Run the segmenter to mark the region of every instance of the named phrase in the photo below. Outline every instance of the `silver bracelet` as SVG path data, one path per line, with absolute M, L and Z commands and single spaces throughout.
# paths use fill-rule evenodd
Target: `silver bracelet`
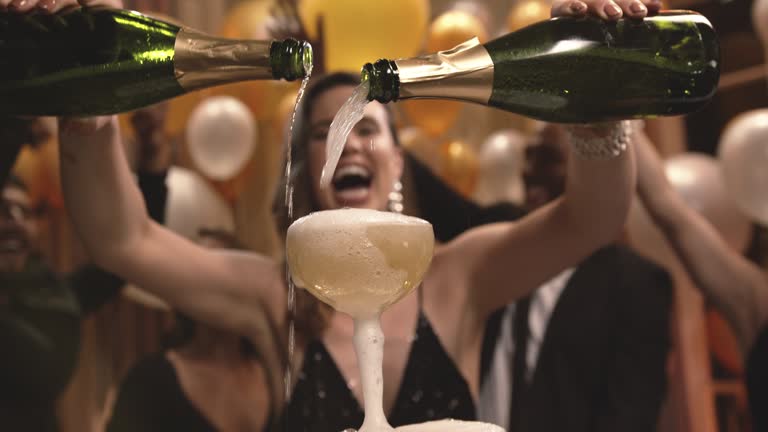
M 614 122 L 584 125 L 570 125 L 565 128 L 569 135 L 575 154 L 582 159 L 591 160 L 598 160 L 614 158 L 626 151 L 628 145 L 634 128 L 631 121 L 621 121 L 619 122 Z

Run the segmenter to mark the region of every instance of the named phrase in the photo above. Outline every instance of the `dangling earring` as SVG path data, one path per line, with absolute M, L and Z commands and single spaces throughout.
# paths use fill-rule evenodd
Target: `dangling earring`
M 400 180 L 396 180 L 393 186 L 393 190 L 388 196 L 388 200 L 387 209 L 391 212 L 398 213 L 402 213 L 404 208 L 403 201 L 403 196 L 402 192 L 403 186 Z

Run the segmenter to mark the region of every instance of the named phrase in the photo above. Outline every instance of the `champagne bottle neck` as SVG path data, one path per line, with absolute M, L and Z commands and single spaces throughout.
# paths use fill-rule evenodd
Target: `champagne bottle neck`
M 274 80 L 285 79 L 290 81 L 308 76 L 312 63 L 312 52 L 310 44 L 290 39 L 275 41 L 233 40 L 216 37 L 185 28 L 178 32 L 175 45 L 174 64 L 176 79 L 186 92 L 215 85 L 248 80 Z
M 385 59 L 381 59 L 373 63 L 368 63 L 363 66 L 362 73 L 362 82 L 369 81 L 369 88 L 368 101 L 376 100 L 381 103 L 388 103 L 393 101 L 397 101 L 400 97 L 400 83 L 399 72 L 395 61 Z
M 449 50 L 408 59 L 388 60 L 380 60 L 373 64 L 367 64 L 363 70 L 363 79 L 370 82 L 369 99 L 385 103 L 400 99 L 417 98 L 447 98 L 487 104 L 492 94 L 493 86 L 494 62 L 485 47 L 475 38 Z

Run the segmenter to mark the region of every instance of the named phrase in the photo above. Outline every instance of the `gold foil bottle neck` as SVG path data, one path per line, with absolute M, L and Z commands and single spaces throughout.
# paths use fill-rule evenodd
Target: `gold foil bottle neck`
M 270 51 L 271 41 L 232 40 L 215 37 L 189 29 L 184 28 L 179 31 L 176 39 L 174 64 L 176 79 L 185 90 L 189 91 L 226 83 L 239 81 L 265 79 L 273 79 L 270 62 Z
M 487 104 L 491 96 L 493 83 L 494 64 L 489 53 L 476 37 L 448 50 L 413 58 L 396 60 L 399 75 L 400 87 L 399 98 L 421 98 L 438 97 L 455 99 Z

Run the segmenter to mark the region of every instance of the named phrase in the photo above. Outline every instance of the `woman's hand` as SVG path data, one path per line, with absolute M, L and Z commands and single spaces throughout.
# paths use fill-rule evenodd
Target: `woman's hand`
M 0 11 L 7 11 L 23 13 L 32 11 L 36 11 L 46 13 L 55 13 L 65 9 L 78 7 L 82 6 L 87 7 L 92 7 L 101 6 L 115 8 L 123 8 L 123 4 L 122 0 L 0 0 Z
M 642 18 L 657 13 L 661 7 L 661 0 L 554 0 L 551 10 L 551 17 L 569 16 L 578 17 L 587 15 L 591 15 L 609 21 L 614 21 L 619 19 L 624 16 L 632 18 Z
M 580 17 L 588 15 L 594 16 L 607 21 L 615 21 L 623 17 L 638 19 L 657 13 L 661 7 L 661 0 L 554 0 L 551 10 L 551 17 L 559 17 L 563 16 Z M 601 125 L 566 125 L 566 129 L 570 134 L 577 154 L 588 159 L 603 159 L 617 156 L 624 151 L 629 140 L 630 129 L 628 124 L 620 122 L 609 122 Z

